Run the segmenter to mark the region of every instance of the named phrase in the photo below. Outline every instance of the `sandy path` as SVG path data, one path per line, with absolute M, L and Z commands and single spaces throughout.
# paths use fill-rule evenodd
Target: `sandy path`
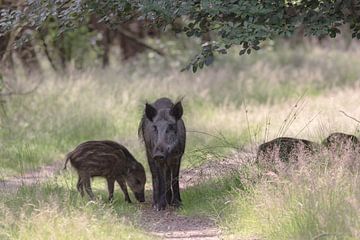
M 22 186 L 25 185 L 32 185 L 41 183 L 54 176 L 58 174 L 59 174 L 60 170 L 62 170 L 64 162 L 62 161 L 57 161 L 52 164 L 43 166 L 39 168 L 36 170 L 25 173 L 18 176 L 11 177 L 5 180 L 0 180 L 0 192 L 3 191 L 14 193 Z
M 139 225 L 147 231 L 155 235 L 165 239 L 179 239 L 186 240 L 184 239 L 198 240 L 202 239 L 207 240 L 213 240 L 220 239 L 221 232 L 216 225 L 211 219 L 198 217 L 191 217 L 178 215 L 174 209 L 167 209 L 167 210 L 158 212 L 152 209 L 151 204 L 147 204 L 149 205 L 144 206 L 141 212 L 140 220 Z

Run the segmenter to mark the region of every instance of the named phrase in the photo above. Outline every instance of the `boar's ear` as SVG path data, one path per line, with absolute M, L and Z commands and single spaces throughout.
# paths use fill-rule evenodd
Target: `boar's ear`
M 156 115 L 157 114 L 157 110 L 150 104 L 146 103 L 145 110 L 145 114 L 147 118 L 151 121 L 153 121 L 153 119 Z
M 178 120 L 182 117 L 183 113 L 183 108 L 181 102 L 182 101 L 180 101 L 176 103 L 170 111 L 170 114 L 175 117 L 176 120 Z

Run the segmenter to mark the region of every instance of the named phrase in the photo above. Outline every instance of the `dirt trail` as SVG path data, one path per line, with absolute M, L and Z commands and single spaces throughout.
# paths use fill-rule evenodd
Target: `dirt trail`
M 139 225 L 147 231 L 159 237 L 166 239 L 177 239 L 186 240 L 184 239 L 198 240 L 202 239 L 207 240 L 213 240 L 220 239 L 221 232 L 216 225 L 211 219 L 198 217 L 191 217 L 178 215 L 174 209 L 168 209 L 164 211 L 157 212 L 151 208 L 151 204 L 148 204 L 142 208 L 140 220 Z
M 232 172 L 237 172 L 244 163 L 251 161 L 255 159 L 255 155 L 252 151 L 248 150 L 242 152 L 238 152 L 227 157 L 222 159 L 210 160 L 207 161 L 203 164 L 197 167 L 186 169 L 181 171 L 180 176 L 180 188 L 185 189 L 185 188 L 200 184 L 211 179 L 218 178 L 228 174 Z
M 31 185 L 38 184 L 45 181 L 51 177 L 52 177 L 58 174 L 62 168 L 64 163 L 64 161 L 57 161 L 52 164 L 43 166 L 39 168 L 36 170 L 25 173 L 18 176 L 11 177 L 5 180 L 0 180 L 0 192 L 6 192 L 15 193 L 21 186 L 26 185 Z
M 160 212 L 153 211 L 150 204 L 143 207 L 141 212 L 140 225 L 145 229 L 155 235 L 165 239 L 198 240 L 202 239 L 209 240 L 221 239 L 221 231 L 216 224 L 214 220 L 208 218 L 196 217 L 191 217 L 178 215 L 174 209 L 170 209 Z M 181 171 L 180 178 L 180 188 L 183 189 L 199 184 L 207 180 L 223 176 L 233 171 L 237 171 L 242 164 L 247 161 L 254 158 L 254 154 L 242 152 L 235 154 L 230 157 L 221 160 L 209 161 L 199 167 L 191 168 Z
M 147 203 L 142 206 L 141 211 L 139 226 L 154 235 L 164 239 L 198 240 L 202 239 L 207 240 L 212 240 L 221 239 L 221 231 L 216 224 L 214 220 L 208 218 L 183 216 L 179 215 L 175 210 L 170 208 L 165 211 L 158 212 L 152 209 L 151 204 Z M 180 188 L 183 189 L 199 184 L 211 178 L 219 177 L 232 171 L 236 171 L 242 164 L 250 158 L 254 158 L 252 154 L 244 153 L 238 153 L 230 157 L 214 161 L 209 161 L 199 167 L 183 170 L 180 175 Z M 23 185 L 29 185 L 38 184 L 58 174 L 61 170 L 63 166 L 63 160 L 50 165 L 44 166 L 35 171 L 29 172 L 20 176 L 7 179 L 0 182 L 0 192 L 4 191 L 14 193 Z

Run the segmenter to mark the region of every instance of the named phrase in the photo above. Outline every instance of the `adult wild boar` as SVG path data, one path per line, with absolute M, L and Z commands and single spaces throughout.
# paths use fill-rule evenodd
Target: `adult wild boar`
M 179 172 L 181 159 L 185 149 L 186 135 L 186 131 L 184 123 L 182 119 L 183 108 L 180 100 L 174 104 L 169 98 L 161 98 L 150 104 L 146 103 L 144 113 L 139 126 L 139 136 L 145 142 L 146 153 L 152 176 L 153 192 L 153 207 L 158 210 L 164 210 L 167 204 L 179 207 L 181 202 L 179 187 Z
M 111 201 L 113 197 L 114 187 L 115 180 L 117 181 L 125 195 L 125 201 L 131 202 L 127 189 L 126 182 L 134 194 L 136 199 L 140 202 L 145 202 L 144 189 L 146 178 L 145 171 L 143 167 L 124 146 L 112 141 L 105 140 L 103 141 L 90 141 L 82 143 L 69 153 L 68 152 L 64 168 L 66 169 L 67 162 L 70 161 L 72 166 L 76 169 L 79 177 L 77 187 L 82 196 L 84 195 L 84 189 L 92 200 L 94 195 L 91 189 L 90 181 L 92 177 L 96 177 L 98 176 L 105 177 L 107 181 L 109 194 L 109 200 Z

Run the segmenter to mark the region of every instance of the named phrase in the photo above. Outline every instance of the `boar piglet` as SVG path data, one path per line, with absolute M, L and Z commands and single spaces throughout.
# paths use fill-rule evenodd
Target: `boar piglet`
M 327 138 L 323 140 L 322 144 L 330 150 L 336 152 L 341 152 L 349 150 L 353 150 L 357 148 L 359 144 L 359 141 L 357 137 L 353 135 L 343 133 L 339 132 L 334 132 L 336 133 L 331 133 Z
M 261 144 L 258 148 L 257 157 L 257 161 L 262 160 L 274 162 L 276 156 L 274 155 L 277 151 L 279 159 L 283 162 L 289 162 L 291 157 L 296 157 L 302 151 L 308 153 L 313 153 L 319 148 L 319 144 L 303 139 L 292 138 L 286 137 L 279 137 L 268 142 Z
M 117 181 L 125 195 L 125 201 L 131 202 L 127 189 L 127 184 L 133 192 L 136 199 L 140 202 L 145 202 L 144 190 L 146 179 L 144 168 L 132 155 L 125 147 L 115 142 L 106 140 L 104 141 L 91 141 L 85 142 L 76 147 L 73 151 L 68 154 L 65 164 L 65 168 L 68 161 L 70 161 L 71 165 L 75 168 L 79 176 L 77 184 L 77 188 L 81 195 L 84 196 L 84 189 L 92 200 L 94 197 L 92 190 L 90 181 L 92 177 L 105 177 L 107 181 L 110 202 L 113 198 L 114 186 L 115 181 Z

